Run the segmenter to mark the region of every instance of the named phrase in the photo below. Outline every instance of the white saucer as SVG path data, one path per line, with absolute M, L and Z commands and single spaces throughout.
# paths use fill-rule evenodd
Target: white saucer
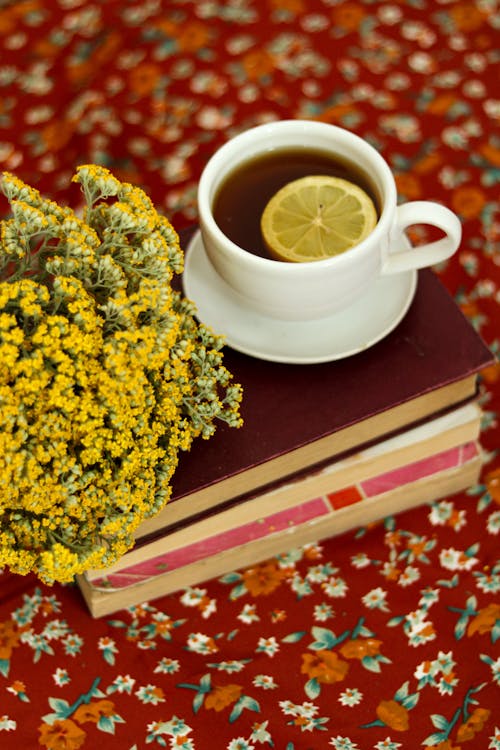
M 390 333 L 404 317 L 413 299 L 417 283 L 417 272 L 413 271 L 383 276 L 378 279 L 362 300 L 341 311 L 322 319 L 304 322 L 287 322 L 264 316 L 244 306 L 241 299 L 215 271 L 205 252 L 199 230 L 193 237 L 186 251 L 183 285 L 185 295 L 196 304 L 198 320 L 214 329 L 215 333 L 225 336 L 227 345 L 238 351 L 261 359 L 283 363 L 310 364 L 338 360 L 355 354 L 370 347 Z

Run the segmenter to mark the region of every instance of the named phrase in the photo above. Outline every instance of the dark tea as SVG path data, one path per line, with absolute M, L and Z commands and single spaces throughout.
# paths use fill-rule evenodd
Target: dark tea
M 378 210 L 379 202 L 373 185 L 368 176 L 353 163 L 323 151 L 305 148 L 283 148 L 262 155 L 244 162 L 228 174 L 219 187 L 213 202 L 213 214 L 216 222 L 225 235 L 240 247 L 254 254 L 267 258 L 271 257 L 262 238 L 260 226 L 260 219 L 266 205 L 273 195 L 286 184 L 294 180 L 310 175 L 324 175 L 340 177 L 358 185 L 370 196 Z

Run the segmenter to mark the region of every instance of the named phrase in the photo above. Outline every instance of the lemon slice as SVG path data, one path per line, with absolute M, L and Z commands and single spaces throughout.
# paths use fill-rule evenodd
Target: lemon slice
M 261 219 L 261 229 L 264 240 L 270 253 L 279 260 L 298 262 L 321 260 L 344 252 L 362 241 L 373 229 L 377 222 L 377 214 L 373 201 L 367 193 L 357 185 L 341 178 L 321 175 L 312 175 L 295 180 L 287 184 L 272 197 L 264 209 Z

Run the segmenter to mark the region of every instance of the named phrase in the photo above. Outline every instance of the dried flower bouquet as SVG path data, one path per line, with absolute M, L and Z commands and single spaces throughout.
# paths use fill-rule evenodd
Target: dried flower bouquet
M 172 276 L 182 271 L 183 257 L 176 232 L 140 188 L 121 183 L 106 169 L 93 165 L 80 166 L 73 180 L 80 184 L 86 203 L 82 218 L 42 196 L 15 177 L 4 172 L 0 185 L 11 206 L 11 217 L 1 222 L 0 253 L 0 564 L 22 575 L 33 570 L 44 582 L 66 582 L 87 568 L 108 566 L 133 545 L 133 533 L 142 520 L 158 512 L 169 499 L 171 478 L 178 464 L 179 451 L 188 450 L 195 436 L 209 437 L 214 431 L 216 418 L 239 427 L 241 390 L 223 364 L 222 339 L 195 321 L 193 304 L 171 288 Z

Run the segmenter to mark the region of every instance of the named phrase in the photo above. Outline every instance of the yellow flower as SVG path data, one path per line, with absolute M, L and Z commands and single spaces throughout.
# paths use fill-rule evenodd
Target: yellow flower
M 139 188 L 119 182 L 107 169 L 85 164 L 73 179 L 80 183 L 88 204 L 82 221 L 69 208 L 61 208 L 5 172 L 0 186 L 11 204 L 14 216 L 0 225 L 0 549 L 0 564 L 22 574 L 33 571 L 45 582 L 68 581 L 88 568 L 110 565 L 134 544 L 134 531 L 143 519 L 157 513 L 167 502 L 180 451 L 189 449 L 195 436 L 210 437 L 218 419 L 239 427 L 241 390 L 223 365 L 222 340 L 196 322 L 194 306 L 171 288 L 172 276 L 182 270 L 183 257 L 175 231 Z

